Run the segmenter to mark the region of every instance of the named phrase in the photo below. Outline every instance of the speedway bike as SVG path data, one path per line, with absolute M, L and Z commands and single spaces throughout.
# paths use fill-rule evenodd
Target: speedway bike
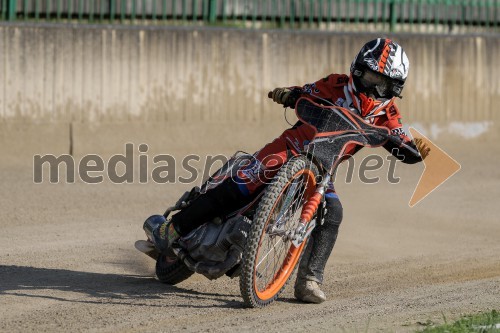
M 313 138 L 300 153 L 292 157 L 283 165 L 269 184 L 265 185 L 252 202 L 224 217 L 208 221 L 179 240 L 163 253 L 159 253 L 152 244 L 151 230 L 146 230 L 148 241 L 136 241 L 136 247 L 156 260 L 156 276 L 161 282 L 174 285 L 187 279 L 194 274 L 201 274 L 210 279 L 216 279 L 225 275 L 231 278 L 239 278 L 241 295 L 246 306 L 257 308 L 272 304 L 284 289 L 298 264 L 312 230 L 323 221 L 326 212 L 324 197 L 328 183 L 333 180 L 338 166 L 343 160 L 346 147 L 353 144 L 368 147 L 380 147 L 390 140 L 416 154 L 420 153 L 404 144 L 398 137 L 391 135 L 387 128 L 371 125 L 348 110 L 337 106 L 317 104 L 307 97 L 302 97 L 295 103 L 295 112 L 298 119 L 309 127 L 314 134 Z M 199 188 L 195 187 L 183 195 L 174 206 L 168 208 L 162 216 L 149 217 L 155 219 L 167 219 L 172 212 L 184 209 L 201 195 L 230 177 L 235 177 L 238 170 L 252 163 L 253 156 L 243 152 L 237 152 Z

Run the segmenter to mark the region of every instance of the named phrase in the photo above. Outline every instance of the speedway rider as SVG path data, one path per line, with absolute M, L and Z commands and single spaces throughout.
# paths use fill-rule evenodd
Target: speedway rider
M 361 117 L 368 123 L 387 127 L 395 135 L 412 148 L 417 147 L 403 131 L 400 113 L 395 103 L 396 97 L 400 97 L 409 69 L 409 61 L 401 46 L 389 39 L 379 38 L 365 44 L 352 62 L 349 76 L 344 74 L 332 74 L 311 84 L 300 87 L 278 88 L 274 89 L 271 96 L 274 101 L 286 107 L 294 107 L 296 100 L 302 96 L 307 96 L 320 104 L 323 98 L 334 104 L 348 109 L 353 113 Z M 159 250 L 164 250 L 180 237 L 186 235 L 206 221 L 229 214 L 251 201 L 254 193 L 264 185 L 266 179 L 272 179 L 280 167 L 292 156 L 303 150 L 304 144 L 312 139 L 306 125 L 300 122 L 286 130 L 276 139 L 254 154 L 255 161 L 238 172 L 238 181 L 228 179 L 194 200 L 191 205 L 173 216 L 170 220 L 158 226 L 153 232 L 153 241 Z M 324 268 L 334 246 L 343 214 L 342 205 L 331 183 L 325 196 L 327 212 L 323 224 L 314 229 L 307 247 L 300 263 L 295 288 L 295 298 L 306 302 L 320 303 L 326 300 L 326 296 L 319 286 L 323 281 Z M 428 147 L 423 146 L 418 149 L 424 153 L 418 157 L 406 149 L 389 142 L 383 147 L 405 163 L 417 163 L 428 153 Z M 362 147 L 351 146 L 346 148 L 346 154 L 352 155 Z

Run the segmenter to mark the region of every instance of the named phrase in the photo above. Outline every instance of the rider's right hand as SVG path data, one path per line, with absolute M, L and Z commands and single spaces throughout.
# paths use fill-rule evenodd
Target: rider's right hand
M 273 101 L 279 104 L 285 105 L 285 106 L 289 105 L 289 99 L 293 91 L 288 88 L 275 88 L 275 89 L 267 95 L 274 100 Z

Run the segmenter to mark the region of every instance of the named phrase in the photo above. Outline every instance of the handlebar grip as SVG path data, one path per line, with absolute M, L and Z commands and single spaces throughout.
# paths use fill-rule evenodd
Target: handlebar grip
M 389 141 L 393 141 L 392 142 L 400 147 L 404 148 L 416 156 L 421 156 L 419 151 L 417 150 L 419 149 L 415 149 L 404 142 L 404 141 L 397 137 L 392 135 L 389 135 L 388 137 Z
M 274 92 L 270 91 L 268 93 L 268 98 L 272 98 L 272 93 Z

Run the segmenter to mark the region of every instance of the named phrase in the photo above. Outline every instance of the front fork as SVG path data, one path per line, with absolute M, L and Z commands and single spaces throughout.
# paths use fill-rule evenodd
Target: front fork
M 314 215 L 318 209 L 326 190 L 327 185 L 331 179 L 331 175 L 328 173 L 322 181 L 317 187 L 313 195 L 309 199 L 303 207 L 301 214 L 299 226 L 296 229 L 292 237 L 292 242 L 295 247 L 299 247 L 304 240 L 309 236 L 317 224 L 317 219 L 312 219 Z

